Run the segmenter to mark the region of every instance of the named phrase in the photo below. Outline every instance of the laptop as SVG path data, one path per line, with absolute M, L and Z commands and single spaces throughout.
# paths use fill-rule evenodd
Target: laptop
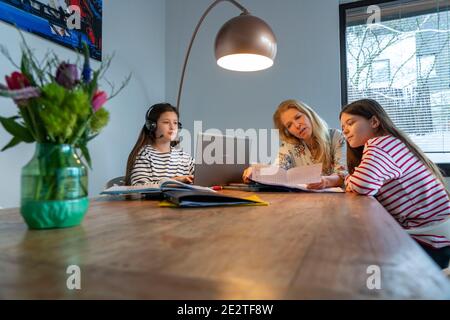
M 247 137 L 241 137 L 229 136 L 218 134 L 208 134 L 200 132 L 197 137 L 195 160 L 194 184 L 209 187 L 218 185 L 221 186 L 231 183 L 242 182 L 242 176 L 243 172 L 250 164 L 250 139 Z

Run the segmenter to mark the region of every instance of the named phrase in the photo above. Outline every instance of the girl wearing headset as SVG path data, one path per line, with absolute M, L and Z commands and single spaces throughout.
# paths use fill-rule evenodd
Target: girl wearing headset
M 175 140 L 182 123 L 178 122 L 179 114 L 175 107 L 167 103 L 159 103 L 150 107 L 146 114 L 146 122 L 142 129 L 135 145 L 128 158 L 125 180 L 126 185 L 137 185 L 157 183 L 164 178 L 169 178 L 188 183 L 192 183 L 194 170 L 194 160 L 190 155 L 175 147 L 180 142 Z

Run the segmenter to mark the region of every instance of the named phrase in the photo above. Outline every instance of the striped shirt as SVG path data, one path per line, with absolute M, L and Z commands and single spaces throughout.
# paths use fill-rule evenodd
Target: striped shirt
M 172 178 L 178 176 L 182 176 L 193 175 L 194 171 L 194 161 L 191 156 L 180 149 L 172 148 L 170 152 L 161 152 L 150 145 L 145 145 L 139 152 L 136 158 L 131 174 L 131 185 L 137 185 L 153 183 L 157 183 L 164 178 Z
M 353 174 L 346 177 L 346 185 L 353 191 L 360 194 L 375 196 L 384 207 L 408 232 L 413 233 L 415 229 L 439 224 L 447 220 L 450 216 L 450 201 L 443 185 L 421 161 L 412 153 L 402 141 L 392 136 L 383 136 L 371 139 L 365 144 L 360 165 L 356 167 Z M 446 235 L 429 233 L 415 233 L 411 236 L 417 240 L 436 248 L 450 246 L 450 229 Z

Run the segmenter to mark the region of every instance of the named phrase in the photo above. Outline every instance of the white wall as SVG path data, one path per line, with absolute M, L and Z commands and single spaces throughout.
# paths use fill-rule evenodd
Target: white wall
M 142 126 L 148 105 L 164 100 L 165 96 L 165 0 L 135 0 L 129 1 L 103 0 L 103 55 L 110 55 L 115 51 L 115 56 L 107 78 L 118 86 L 129 72 L 133 72 L 133 78 L 125 90 L 118 96 L 107 103 L 106 107 L 110 112 L 110 122 L 101 134 L 89 144 L 94 169 L 89 174 L 89 190 L 90 196 L 98 195 L 107 180 L 115 176 L 123 175 L 128 154 L 135 142 L 139 131 Z M 0 154 L 0 207 L 11 207 L 20 205 L 20 170 L 32 156 L 35 145 L 21 144 Z M 67 58 L 74 62 L 76 57 L 73 51 L 54 44 L 47 40 L 25 33 L 28 44 L 36 50 L 37 55 L 42 57 L 49 47 L 61 58 Z M 8 47 L 11 54 L 16 60 L 20 57 L 18 32 L 10 26 L 0 21 L 0 42 Z M 0 98 L 0 116 L 13 116 L 16 112 L 16 106 L 6 98 Z M 0 61 L 0 81 L 3 82 L 3 75 L 10 74 L 14 69 L 2 55 Z M 10 135 L 0 127 L 0 146 L 3 147 L 10 139 Z
M 214 40 L 217 32 L 226 21 L 239 14 L 239 10 L 227 2 L 220 3 L 206 18 L 194 44 L 188 65 L 181 105 L 181 120 L 186 128 L 192 128 L 194 120 L 203 120 L 203 128 L 217 128 L 222 130 L 226 128 L 272 128 L 272 114 L 282 100 L 292 98 L 303 100 L 309 104 L 333 127 L 338 126 L 338 113 L 340 105 L 339 15 L 338 10 L 339 0 L 285 0 L 281 1 L 265 0 L 243 0 L 239 2 L 253 14 L 265 20 L 272 28 L 278 40 L 278 52 L 274 66 L 264 71 L 248 73 L 233 72 L 222 69 L 216 65 L 214 54 Z M 212 1 L 208 0 L 167 0 L 166 41 L 167 62 L 166 85 L 166 96 L 169 101 L 175 104 L 181 68 L 187 46 L 195 26 L 204 11 Z

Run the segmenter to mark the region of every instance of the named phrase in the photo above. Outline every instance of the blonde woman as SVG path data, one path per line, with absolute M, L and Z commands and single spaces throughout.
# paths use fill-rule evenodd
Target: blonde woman
M 273 116 L 275 128 L 279 130 L 281 144 L 277 160 L 276 165 L 287 170 L 294 167 L 322 163 L 322 178 L 319 183 L 309 184 L 307 188 L 314 189 L 320 189 L 340 186 L 343 186 L 345 175 L 347 175 L 345 152 L 345 141 L 344 137 L 340 131 L 336 129 L 329 129 L 324 120 L 307 105 L 302 102 L 294 100 L 286 100 L 279 105 Z M 252 171 L 251 167 L 245 170 L 243 174 L 243 179 L 246 183 L 250 182 Z

